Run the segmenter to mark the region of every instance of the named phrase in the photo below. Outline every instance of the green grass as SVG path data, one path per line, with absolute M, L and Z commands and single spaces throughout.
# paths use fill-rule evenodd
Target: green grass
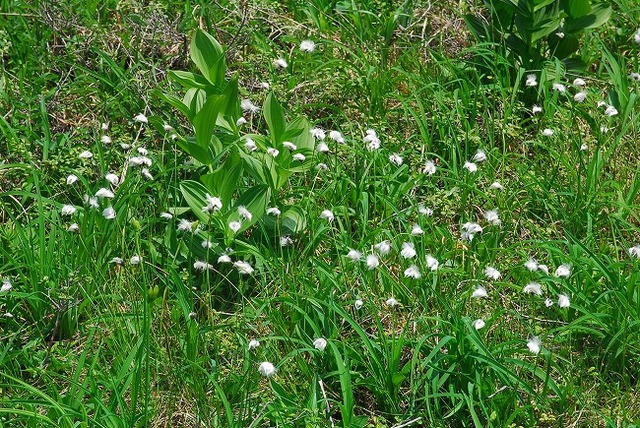
M 0 295 L 0 426 L 166 427 L 171 426 L 287 427 L 634 426 L 640 423 L 637 365 L 640 361 L 640 280 L 637 259 L 628 250 L 638 244 L 637 82 L 627 76 L 639 71 L 633 24 L 639 12 L 633 2 L 615 1 L 610 21 L 583 34 L 578 56 L 590 64 L 579 74 L 552 57 L 537 70 L 524 70 L 503 46 L 473 42 L 469 33 L 454 41 L 442 38 L 468 14 L 484 10 L 482 5 L 451 2 L 436 6 L 409 2 L 203 2 L 199 1 L 16 3 L 0 0 L 0 108 L 0 153 L 0 279 L 10 281 L 12 288 Z M 249 99 L 261 109 L 236 126 L 242 99 Z M 323 154 L 309 130 L 323 127 L 329 151 Z M 574 101 L 576 76 L 587 80 L 585 102 Z M 97 208 L 86 201 L 102 187 L 113 190 L 114 198 L 99 198 Z M 148 174 L 129 162 L 147 148 Z M 463 237 L 465 223 L 478 223 L 484 229 L 470 240 Z M 206 194 L 220 198 L 222 208 L 204 212 Z M 252 272 L 218 259 L 223 256 L 250 264 Z M 486 156 L 472 173 L 467 168 L 480 149 Z M 522 292 L 531 281 L 540 284 L 542 296 Z M 267 378 L 258 369 L 267 360 L 276 372 Z M 299 50 L 301 40 L 315 41 L 313 53 Z M 370 151 L 371 129 L 375 130 L 381 148 Z M 550 272 L 525 268 L 531 257 Z M 496 209 L 501 223 L 492 225 L 485 213 Z M 615 107 L 619 114 L 608 117 L 600 100 Z M 540 338 L 540 353 L 530 352 L 528 341 Z M 524 86 L 528 73 L 536 73 L 538 86 Z M 328 130 L 340 130 L 344 144 L 330 139 Z M 388 240 L 391 252 L 383 255 L 375 245 Z M 490 265 L 502 274 L 493 280 L 484 274 Z M 570 266 L 570 276 L 555 275 L 560 265 Z M 559 307 L 560 294 L 570 297 L 570 307 Z M 121 178 L 117 186 L 106 181 L 108 172 Z M 257 152 L 246 149 L 247 136 L 257 143 Z M 566 94 L 552 89 L 553 82 L 567 85 Z M 218 47 L 197 30 L 206 31 L 221 43 Z M 102 215 L 109 205 L 116 211 L 113 220 Z M 148 125 L 133 120 L 141 112 L 149 118 Z M 61 211 L 66 204 L 77 208 L 70 217 Z M 285 70 L 273 65 L 279 57 L 288 61 Z M 253 217 L 245 219 L 238 206 L 247 206 Z M 424 173 L 428 161 L 437 167 L 433 174 Z M 347 256 L 354 249 L 363 255 L 357 261 Z M 232 221 L 242 221 L 236 233 L 228 227 Z M 85 149 L 94 153 L 91 159 L 78 158 Z M 488 297 L 472 297 L 483 286 Z M 417 255 L 405 258 L 408 243 Z M 427 254 L 440 263 L 433 271 Z M 290 154 L 284 140 L 298 146 Z M 209 50 L 204 60 L 193 53 Z M 405 274 L 417 268 L 419 279 Z M 68 186 L 69 173 L 79 178 Z

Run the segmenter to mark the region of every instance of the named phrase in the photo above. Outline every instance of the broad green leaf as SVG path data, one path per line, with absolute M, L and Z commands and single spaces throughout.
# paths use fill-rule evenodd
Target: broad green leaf
M 202 181 L 212 194 L 218 196 L 222 201 L 224 207 L 230 206 L 232 196 L 238 186 L 238 182 L 242 174 L 243 166 L 243 162 L 238 153 L 238 149 L 234 147 L 225 161 L 217 170 L 212 173 L 205 175 L 201 178 Z
M 209 82 L 215 86 L 221 86 L 224 80 L 226 70 L 225 57 L 222 46 L 210 35 L 202 30 L 198 29 L 195 33 L 190 46 L 190 56 L 203 75 Z
M 188 154 L 198 161 L 206 165 L 211 162 L 211 158 L 208 149 L 200 146 L 194 142 L 191 142 L 182 138 L 177 138 L 175 141 L 178 146 Z
M 475 37 L 477 41 L 486 41 L 490 39 L 490 35 L 491 33 L 489 27 L 483 20 L 476 16 L 471 14 L 467 14 L 463 16 L 468 29 Z
M 286 123 L 283 109 L 273 93 L 271 92 L 266 98 L 263 109 L 264 116 L 268 126 L 274 146 L 277 146 L 283 142 L 283 137 L 286 127 Z
M 210 96 L 194 118 L 193 123 L 195 130 L 197 144 L 203 148 L 208 148 L 216 123 L 217 118 L 220 111 L 224 106 L 225 98 L 222 94 L 215 96 Z
M 305 216 L 302 210 L 295 206 L 291 206 L 285 210 L 281 215 L 282 221 L 282 235 L 292 235 L 303 232 L 306 228 L 307 225 Z
M 569 0 L 568 8 L 565 5 L 565 10 L 566 10 L 571 19 L 576 19 L 584 16 L 588 14 L 593 10 L 588 0 Z
M 574 20 L 569 18 L 565 22 L 565 30 L 572 33 L 581 31 L 587 29 L 596 28 L 607 22 L 611 16 L 612 10 L 611 6 L 601 3 L 593 6 L 591 13 Z
M 201 75 L 189 72 L 177 70 L 171 70 L 167 73 L 171 79 L 179 83 L 187 88 L 194 88 L 205 89 L 212 88 L 212 86 L 207 79 L 206 79 Z
M 195 114 L 191 110 L 189 106 L 175 96 L 161 93 L 158 95 L 166 102 L 181 112 L 190 121 L 192 121 Z
M 531 37 L 531 41 L 535 42 L 542 38 L 547 36 L 552 33 L 556 32 L 561 24 L 561 17 L 556 17 L 556 18 L 544 20 L 544 21 L 539 23 L 536 30 L 532 33 Z
M 234 207 L 244 206 L 252 215 L 251 220 L 241 219 L 240 216 L 235 209 L 231 211 L 227 221 L 241 220 L 242 226 L 238 233 L 240 233 L 254 224 L 264 215 L 271 197 L 271 191 L 269 187 L 265 185 L 258 185 L 249 189 L 241 195 L 234 205 Z
M 182 195 L 192 211 L 198 218 L 198 219 L 204 223 L 208 223 L 210 220 L 210 214 L 203 211 L 203 207 L 207 206 L 206 194 L 209 193 L 205 186 L 198 182 L 191 180 L 186 180 L 179 184 Z
M 574 53 L 579 49 L 579 43 L 578 39 L 574 36 L 570 34 L 566 34 L 563 38 L 558 38 L 557 36 L 553 35 L 550 36 L 548 41 L 551 48 L 553 55 L 560 59 L 563 59 L 568 57 Z
M 307 149 L 313 152 L 315 145 L 315 140 L 310 133 L 311 127 L 307 119 L 303 117 L 299 117 L 288 124 L 286 134 L 288 140 L 295 144 L 300 149 Z
M 558 0 L 535 0 L 534 3 L 533 11 L 536 12 L 553 3 Z

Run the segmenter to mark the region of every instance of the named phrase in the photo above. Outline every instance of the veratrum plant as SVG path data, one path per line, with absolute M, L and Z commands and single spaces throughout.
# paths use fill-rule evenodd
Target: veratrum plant
M 612 10 L 607 3 L 600 1 L 578 0 L 485 0 L 484 3 L 490 12 L 490 23 L 488 24 L 479 17 L 472 15 L 466 15 L 465 20 L 469 29 L 479 42 L 490 42 L 506 46 L 507 52 L 515 60 L 514 65 L 530 69 L 540 69 L 544 62 L 554 58 L 562 60 L 570 70 L 584 68 L 584 61 L 580 58 L 572 56 L 579 50 L 579 37 L 583 31 L 604 25 L 610 17 Z
M 283 109 L 273 93 L 268 95 L 262 109 L 269 133 L 265 135 L 255 134 L 241 136 L 236 122 L 242 116 L 238 91 L 238 77 L 226 78 L 227 71 L 224 50 L 215 38 L 203 31 L 197 29 L 190 46 L 190 55 L 201 74 L 183 71 L 171 71 L 169 76 L 187 90 L 182 99 L 166 94 L 162 97 L 187 117 L 194 129 L 195 136 L 186 138 L 178 137 L 175 141 L 180 148 L 195 159 L 205 172 L 199 177 L 199 181 L 185 180 L 180 186 L 183 196 L 196 217 L 214 230 L 222 231 L 227 243 L 234 237 L 228 226 L 230 222 L 241 221 L 241 227 L 234 233 L 240 233 L 262 219 L 269 203 L 276 204 L 277 193 L 294 173 L 310 168 L 315 141 L 311 135 L 309 122 L 303 116 L 287 122 Z M 283 233 L 296 233 L 305 226 L 301 212 L 295 207 L 282 210 Z M 295 160 L 289 150 L 282 145 L 286 140 L 296 146 L 295 152 L 303 155 L 305 160 Z M 203 210 L 212 198 L 219 198 L 222 206 L 219 210 Z M 252 215 L 242 217 L 238 211 L 239 206 L 245 207 Z M 255 142 L 256 150 L 245 148 L 248 137 Z M 276 149 L 267 153 L 268 148 Z

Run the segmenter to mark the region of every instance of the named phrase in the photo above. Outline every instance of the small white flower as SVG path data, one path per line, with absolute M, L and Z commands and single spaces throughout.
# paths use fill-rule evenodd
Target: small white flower
M 363 300 L 359 299 L 357 299 L 354 304 L 355 309 L 358 310 L 362 308 L 364 304 Z
M 13 289 L 11 282 L 7 279 L 4 279 L 1 287 L 0 288 L 0 293 L 7 293 Z
M 249 152 L 252 152 L 257 150 L 257 146 L 255 142 L 250 138 L 247 137 L 244 145 L 245 149 Z
M 358 251 L 354 249 L 352 249 L 347 253 L 346 257 L 355 262 L 355 261 L 359 261 L 362 257 L 362 254 Z
M 201 242 L 201 246 L 205 249 L 210 249 L 213 247 L 213 243 L 210 240 L 206 239 Z
M 618 110 L 614 107 L 612 106 L 608 106 L 605 110 L 604 114 L 610 117 L 616 116 L 618 114 Z
M 62 207 L 61 214 L 64 216 L 69 216 L 73 215 L 77 211 L 75 207 L 72 205 L 65 205 Z
M 371 254 L 367 256 L 366 261 L 367 266 L 369 270 L 372 270 L 379 266 L 379 262 L 378 258 L 375 254 Z
M 638 30 L 634 35 L 634 39 L 635 43 L 636 43 L 640 44 L 640 29 L 638 29 Z
M 80 228 L 78 224 L 76 223 L 72 223 L 67 229 L 67 231 L 76 233 L 80 231 Z
M 260 342 L 257 340 L 253 339 L 249 342 L 248 346 L 248 350 L 252 350 L 260 346 Z
M 500 226 L 501 225 L 501 221 L 498 215 L 497 210 L 488 210 L 484 212 L 484 216 L 487 222 L 491 224 L 496 226 Z
M 273 364 L 269 362 L 265 361 L 260 364 L 258 370 L 261 375 L 265 377 L 269 377 L 273 376 L 276 372 L 276 370 Z
M 630 78 L 636 81 L 640 81 L 640 73 L 632 72 L 629 76 Z
M 399 303 L 395 298 L 391 297 L 392 298 L 387 299 L 385 303 L 386 303 L 387 306 L 394 307 L 398 305 Z
M 323 210 L 320 216 L 321 219 L 325 219 L 329 222 L 332 222 L 334 219 L 335 218 L 333 212 L 329 210 Z
M 554 133 L 554 131 L 553 130 L 549 128 L 545 128 L 542 132 L 542 135 L 546 137 L 549 137 L 553 135 Z
M 404 276 L 410 278 L 417 279 L 421 278 L 421 273 L 419 269 L 416 265 L 412 265 L 404 271 Z
M 588 145 L 585 143 L 583 143 L 580 148 L 580 151 L 587 151 L 588 149 Z
M 640 245 L 636 245 L 628 249 L 629 255 L 636 258 L 640 258 Z
M 92 152 L 88 151 L 83 151 L 79 156 L 80 159 L 89 159 L 93 157 L 93 156 Z
M 582 102 L 586 100 L 587 95 L 586 91 L 580 91 L 574 95 L 574 100 L 577 102 Z
M 108 136 L 107 135 L 103 135 L 101 138 L 101 142 L 106 145 L 107 145 L 112 143 L 112 139 Z
M 252 213 L 248 210 L 247 210 L 245 206 L 239 206 L 237 209 L 238 214 L 243 218 L 249 221 L 253 220 L 252 219 Z
M 118 185 L 120 180 L 118 176 L 116 174 L 110 173 L 105 176 L 105 179 L 110 182 L 113 186 L 117 186 Z
M 260 111 L 260 107 L 259 107 L 252 103 L 253 102 L 249 99 L 242 99 L 240 103 L 240 107 L 244 112 L 248 112 L 254 114 Z
M 534 272 L 537 271 L 539 266 L 537 262 L 534 258 L 530 258 L 526 261 L 524 265 L 530 272 Z
M 479 330 L 485 327 L 486 324 L 484 320 L 480 319 L 476 319 L 473 323 L 473 327 L 477 330 Z
M 177 230 L 180 231 L 187 232 L 191 232 L 193 229 L 193 224 L 195 223 L 185 219 L 181 219 L 177 227 Z
M 141 263 L 142 259 L 139 255 L 135 255 L 131 257 L 130 262 L 131 265 L 137 265 Z
M 115 196 L 113 192 L 105 188 L 102 188 L 98 190 L 95 195 L 96 197 L 113 198 Z
M 211 196 L 210 194 L 206 194 L 205 197 L 207 202 L 206 206 L 202 208 L 202 211 L 211 213 L 212 212 L 219 211 L 222 207 L 222 202 L 220 198 Z
M 479 224 L 471 222 L 467 222 L 462 225 L 462 233 L 461 235 L 463 240 L 472 241 L 475 235 L 483 232 L 483 228 Z
M 78 178 L 76 175 L 72 174 L 68 176 L 66 180 L 67 185 L 71 185 L 75 183 L 78 179 Z
M 528 348 L 531 353 L 536 354 L 536 355 L 540 353 L 541 347 L 541 341 L 536 335 L 528 340 L 527 345 Z
M 486 161 L 487 157 L 485 152 L 484 151 L 479 149 L 473 157 L 472 160 L 475 162 L 482 162 Z
M 571 274 L 571 266 L 567 264 L 562 264 L 556 269 L 555 276 L 558 277 L 568 278 Z
M 542 107 L 541 107 L 537 105 L 533 105 L 532 108 L 532 112 L 534 115 L 537 114 L 542 113 L 543 110 Z
M 549 271 L 548 266 L 543 264 L 539 264 L 537 269 L 543 272 L 547 275 L 549 275 Z
M 423 230 L 418 224 L 414 224 L 411 231 L 411 235 L 414 236 L 424 235 L 424 231 Z
M 601 125 L 600 128 L 600 132 L 604 133 L 603 134 L 608 132 L 609 129 L 608 128 L 606 125 Z
M 138 153 L 142 156 L 147 156 L 149 152 L 148 151 L 146 148 L 142 147 L 138 147 L 137 150 Z
M 119 257 L 115 257 L 111 259 L 110 263 L 119 264 L 117 265 L 122 265 L 124 262 L 122 258 Z
M 428 160 L 425 164 L 424 171 L 425 174 L 430 176 L 431 175 L 435 174 L 436 170 L 436 166 L 434 162 L 432 160 Z
M 266 212 L 267 214 L 272 215 L 277 217 L 281 215 L 281 212 L 279 208 L 277 207 L 271 207 L 266 210 Z
M 293 155 L 292 159 L 295 161 L 304 162 L 306 158 L 302 153 L 297 153 Z
M 148 168 L 142 168 L 140 172 L 145 178 L 149 180 L 153 180 L 153 176 L 150 172 Z
M 90 208 L 95 208 L 95 209 L 99 208 L 99 204 L 98 199 L 96 196 L 88 197 L 88 195 L 85 199 L 85 202 L 88 202 Z
M 274 148 L 271 147 L 267 148 L 267 154 L 268 154 L 275 158 L 276 157 L 279 155 L 279 150 L 278 150 Z
M 166 123 L 164 123 L 163 126 L 163 130 L 168 133 L 169 132 L 173 131 L 173 127 L 170 125 Z
M 554 91 L 555 90 L 564 93 L 566 90 L 566 86 L 562 84 L 558 83 L 553 83 L 552 87 Z
M 242 226 L 241 222 L 237 221 L 231 221 L 229 224 L 229 228 L 232 232 L 236 233 L 240 230 Z
M 224 263 L 231 263 L 232 261 L 229 255 L 225 254 L 223 254 L 218 258 L 217 263 L 221 264 Z
M 607 103 L 605 101 L 601 100 L 599 100 L 597 104 L 597 106 L 598 108 L 607 107 Z
M 134 117 L 134 121 L 146 124 L 148 123 L 148 119 L 144 114 L 140 113 Z
M 312 136 L 316 139 L 320 140 L 324 140 L 326 137 L 326 135 L 323 129 L 316 127 L 317 128 L 313 128 L 309 131 Z
M 250 264 L 244 261 L 237 261 L 233 263 L 233 264 L 241 275 L 249 275 L 253 273 L 254 271 Z
M 542 294 L 541 286 L 539 283 L 535 282 L 530 282 L 524 287 L 523 292 L 527 294 L 535 294 L 541 296 Z
M 109 130 L 109 124 L 105 122 L 101 123 L 101 129 L 104 133 L 105 132 Z
M 403 158 L 398 155 L 399 154 L 394 153 L 389 156 L 389 161 L 393 164 L 397 166 L 401 166 L 403 163 Z
M 552 299 L 548 298 L 546 298 L 544 303 L 547 308 L 552 307 L 554 303 Z
M 381 143 L 379 139 L 375 139 L 375 140 L 370 142 L 367 147 L 368 150 L 371 151 L 375 151 L 379 149 L 381 145 Z
M 167 220 L 171 220 L 173 217 L 174 216 L 170 213 L 168 212 L 162 212 L 160 215 L 160 217 Z
M 309 40 L 303 40 L 300 44 L 300 50 L 304 52 L 311 53 L 315 50 L 315 44 L 313 41 Z
M 503 185 L 497 181 L 494 181 L 489 187 L 489 189 L 494 190 L 503 190 Z
M 259 86 L 263 89 L 268 90 L 270 89 L 270 84 L 267 82 L 260 82 Z
M 315 168 L 317 170 L 321 171 L 325 171 L 329 169 L 329 167 L 324 163 L 318 163 Z
M 474 298 L 484 298 L 488 297 L 488 293 L 486 289 L 482 286 L 478 286 L 473 292 L 471 297 Z
M 476 164 L 472 162 L 466 161 L 463 166 L 463 168 L 467 169 L 469 172 L 469 173 L 473 173 L 477 172 L 478 169 Z
M 274 65 L 277 67 L 284 69 L 288 67 L 288 65 L 287 61 L 283 58 L 279 58 L 274 61 Z
M 130 157 L 128 161 L 129 165 L 135 167 L 144 165 L 150 167 L 152 164 L 152 160 L 149 158 L 145 156 L 137 156 L 135 157 Z
M 338 143 L 343 143 L 346 141 L 345 140 L 342 134 L 338 131 L 333 130 L 329 132 L 329 138 L 337 142 Z
M 533 87 L 537 85 L 537 78 L 535 74 L 528 74 L 526 78 L 525 85 L 528 87 Z
M 291 237 L 289 236 L 281 236 L 279 242 L 280 246 L 283 247 L 288 246 L 293 244 L 293 241 Z
M 240 117 L 236 122 L 236 126 L 239 127 L 247 123 L 247 121 L 244 117 Z
M 426 255 L 426 260 L 427 266 L 431 271 L 435 271 L 438 269 L 439 265 L 439 263 L 437 259 L 431 255 Z
M 416 255 L 415 247 L 413 243 L 409 242 L 405 242 L 402 244 L 402 248 L 400 254 L 403 258 L 408 259 L 415 257 Z
M 381 255 L 388 255 L 391 249 L 390 241 L 386 240 L 374 245 L 374 247 L 378 252 Z
M 213 269 L 213 266 L 210 264 L 204 261 L 195 261 L 193 265 L 194 269 L 200 271 L 209 270 Z
M 291 142 L 290 141 L 286 141 L 282 143 L 283 147 L 289 149 L 287 150 L 293 151 L 297 150 L 297 146 Z
M 489 266 L 487 266 L 484 271 L 485 277 L 488 279 L 493 280 L 497 280 L 501 278 L 501 274 L 498 270 L 493 267 Z
M 586 85 L 586 81 L 584 79 L 577 77 L 579 78 L 575 78 L 573 82 L 573 85 L 579 87 L 583 87 Z
M 314 340 L 313 343 L 314 348 L 322 352 L 323 351 L 324 351 L 327 345 L 327 343 L 326 339 L 322 338 L 318 338 Z
M 564 294 L 559 294 L 558 297 L 558 306 L 561 308 L 566 308 L 570 307 L 570 300 L 568 296 Z
M 319 153 L 327 153 L 329 152 L 329 148 L 327 144 L 323 142 L 321 142 L 317 145 L 316 150 Z
M 558 38 L 563 39 L 565 37 L 565 33 L 561 31 L 559 31 L 555 33 Z

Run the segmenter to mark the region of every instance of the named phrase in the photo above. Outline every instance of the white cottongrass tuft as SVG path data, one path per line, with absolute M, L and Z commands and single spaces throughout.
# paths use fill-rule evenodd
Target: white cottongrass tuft
M 213 248 L 213 244 L 210 240 L 206 239 L 201 242 L 201 246 L 205 249 L 209 249 Z
M 341 144 L 345 142 L 345 140 L 343 136 L 339 131 L 333 130 L 329 132 L 329 138 L 335 141 L 336 142 Z
M 356 262 L 362 258 L 362 254 L 360 251 L 356 250 L 350 250 L 347 254 L 347 258 L 352 261 Z
M 554 131 L 553 130 L 549 128 L 545 128 L 542 132 L 542 135 L 546 137 L 549 137 L 553 135 L 554 133 Z
M 473 298 L 484 298 L 488 297 L 488 293 L 486 289 L 482 286 L 478 286 L 473 292 L 471 296 Z
M 234 266 L 240 274 L 245 275 L 251 275 L 254 271 L 254 270 L 250 264 L 244 261 L 237 261 L 233 263 Z
M 403 258 L 408 259 L 415 257 L 416 255 L 415 247 L 413 243 L 409 242 L 405 242 L 402 244 L 402 248 L 400 254 Z
M 538 336 L 534 336 L 529 339 L 527 343 L 527 346 L 530 352 L 536 355 L 540 353 L 541 349 L 541 341 Z
M 241 205 L 237 209 L 238 214 L 243 218 L 249 221 L 253 220 L 252 219 L 252 214 L 246 207 Z
M 416 265 L 412 265 L 404 271 L 404 276 L 409 278 L 418 279 L 421 277 L 421 273 L 419 269 Z
M 279 150 L 278 150 L 275 148 L 270 147 L 268 148 L 267 149 L 267 154 L 275 158 L 276 157 L 279 155 Z
M 255 142 L 250 138 L 247 137 L 244 145 L 245 149 L 248 152 L 252 152 L 257 150 L 257 146 Z
M 326 221 L 331 222 L 333 221 L 335 217 L 332 211 L 328 210 L 323 210 L 320 215 L 320 218 L 323 219 L 328 220 Z
M 72 232 L 76 233 L 80 231 L 80 228 L 78 224 L 77 223 L 73 223 L 66 229 L 68 232 Z
M 534 272 L 538 270 L 539 266 L 537 262 L 534 258 L 529 258 L 524 264 L 525 268 L 531 272 Z
M 556 269 L 555 274 L 556 277 L 566 278 L 570 277 L 571 273 L 571 266 L 567 264 L 562 264 Z
M 107 135 L 103 135 L 101 138 L 101 143 L 107 145 L 112 143 L 112 139 L 108 136 Z
M 252 350 L 257 348 L 260 346 L 260 342 L 257 340 L 253 339 L 249 341 L 248 346 L 248 350 Z
M 287 61 L 283 58 L 279 58 L 274 61 L 274 65 L 279 68 L 284 69 L 288 67 L 288 65 Z
M 476 319 L 473 323 L 473 327 L 477 330 L 479 330 L 485 327 L 486 324 L 484 320 L 480 319 Z
M 9 279 L 3 279 L 2 284 L 2 285 L 0 288 L 0 293 L 7 293 L 11 291 L 13 287 Z
M 293 155 L 292 159 L 295 161 L 304 162 L 306 159 L 305 155 L 304 155 L 301 153 L 297 153 Z
M 628 249 L 628 252 L 631 257 L 640 258 L 640 245 L 636 245 Z
M 314 348 L 322 352 L 323 351 L 324 351 L 327 345 L 327 340 L 324 338 L 318 338 L 314 340 L 313 343 Z
M 141 256 L 137 255 L 135 255 L 131 257 L 129 263 L 132 265 L 136 265 L 140 264 L 142 260 Z
M 359 299 L 358 299 L 354 302 L 354 306 L 356 310 L 358 310 L 362 308 L 364 304 L 363 300 Z
M 160 217 L 167 220 L 171 220 L 173 217 L 174 216 L 170 213 L 168 212 L 162 212 L 160 215 Z
M 277 207 L 271 207 L 267 209 L 266 212 L 268 215 L 272 215 L 276 217 L 280 216 L 281 214 L 281 212 L 279 208 Z
M 289 141 L 284 141 L 282 144 L 284 148 L 286 148 L 291 151 L 293 151 L 297 150 L 297 146 L 291 142 Z
M 393 164 L 397 166 L 401 166 L 403 163 L 403 158 L 399 155 L 396 153 L 394 153 L 389 156 L 389 161 Z
M 484 216 L 487 222 L 491 224 L 496 226 L 500 226 L 501 225 L 501 221 L 498 215 L 498 214 L 497 210 L 488 210 L 484 212 Z
M 532 108 L 532 112 L 534 115 L 537 114 L 542 113 L 543 109 L 541 106 L 537 105 L 533 105 Z
M 240 230 L 242 226 L 241 222 L 237 221 L 231 221 L 228 226 L 229 226 L 229 228 L 232 232 L 236 233 Z
M 586 81 L 584 79 L 577 77 L 579 78 L 575 78 L 573 82 L 573 85 L 579 87 L 583 87 L 586 85 Z
M 93 153 L 89 151 L 84 151 L 80 153 L 78 157 L 81 159 L 89 159 L 93 157 Z
M 574 100 L 577 102 L 584 102 L 586 99 L 587 95 L 586 91 L 580 91 L 574 95 Z
M 111 185 L 116 186 L 118 185 L 120 180 L 118 176 L 116 174 L 110 173 L 108 174 L 106 174 L 105 178 Z
M 276 372 L 276 370 L 273 364 L 267 361 L 263 361 L 259 366 L 258 371 L 261 375 L 265 377 L 269 377 L 273 376 Z
M 314 138 L 322 141 L 323 140 L 326 138 L 326 134 L 325 134 L 324 130 L 318 127 L 317 127 L 310 129 L 310 133 Z
M 148 123 L 148 119 L 143 113 L 139 113 L 139 114 L 135 116 L 133 120 L 137 122 L 146 124 Z
M 76 175 L 72 174 L 68 176 L 66 180 L 67 185 L 71 185 L 75 183 L 78 179 L 78 178 Z
M 483 232 L 483 228 L 479 224 L 471 222 L 467 222 L 462 225 L 462 232 L 461 236 L 463 240 L 472 241 L 475 235 Z
M 378 252 L 381 255 L 387 255 L 389 254 L 391 250 L 391 246 L 389 241 L 388 240 L 384 240 L 384 241 L 374 245 L 374 247 Z
M 109 220 L 117 218 L 116 217 L 116 213 L 113 207 L 111 206 L 110 206 L 103 210 L 102 214 L 104 218 Z
M 372 270 L 379 266 L 379 261 L 378 257 L 374 254 L 371 254 L 367 256 L 366 261 L 367 266 L 369 270 Z
M 76 213 L 77 209 L 72 205 L 64 205 L 61 210 L 61 214 L 64 216 L 70 216 Z
M 547 308 L 552 307 L 554 303 L 552 299 L 548 298 L 546 298 L 544 303 Z
M 618 114 L 618 110 L 614 107 L 612 106 L 608 106 L 605 110 L 604 114 L 610 117 L 616 116 Z
M 489 266 L 487 266 L 484 271 L 485 277 L 490 280 L 497 280 L 501 278 L 501 274 L 498 270 L 493 267 Z
M 225 254 L 223 254 L 218 258 L 217 263 L 221 264 L 224 263 L 231 263 L 232 261 L 229 255 Z
M 490 190 L 503 190 L 503 185 L 497 181 L 494 181 L 489 187 Z
M 415 236 L 424 235 L 424 230 L 417 224 L 415 224 L 412 226 L 411 235 Z
M 300 50 L 304 52 L 311 53 L 314 51 L 316 46 L 314 42 L 310 40 L 303 40 L 300 44 Z
M 418 208 L 418 212 L 421 214 L 429 217 L 433 215 L 433 209 L 426 207 L 425 206 L 421 204 Z
M 472 162 L 466 161 L 463 166 L 463 168 L 468 170 L 469 173 L 473 173 L 477 172 L 478 168 L 476 164 Z
M 387 299 L 385 303 L 386 303 L 387 306 L 394 307 L 398 305 L 399 303 L 395 298 L 391 297 L 392 298 Z
M 535 294 L 540 296 L 542 295 L 542 291 L 541 286 L 539 283 L 535 282 L 531 281 L 533 282 L 530 282 L 524 287 L 523 292 L 527 294 Z
M 316 151 L 319 153 L 327 153 L 329 152 L 329 148 L 327 144 L 324 142 L 320 142 L 316 147 Z
M 485 152 L 483 150 L 479 149 L 473 157 L 472 160 L 475 162 L 483 162 L 487 160 L 487 156 Z
M 279 238 L 279 243 L 281 247 L 285 247 L 293 244 L 293 241 L 291 237 L 289 236 L 283 236 Z
M 423 170 L 425 174 L 430 176 L 436 173 L 436 166 L 434 162 L 431 160 L 427 160 L 425 164 L 424 170 Z
M 568 296 L 564 294 L 559 294 L 558 297 L 558 306 L 561 308 L 566 308 L 570 307 L 570 300 Z
M 113 192 L 105 188 L 101 188 L 96 192 L 95 196 L 98 197 L 110 198 L 114 198 L 115 196 Z
M 537 86 L 537 78 L 535 74 L 528 74 L 526 78 L 525 85 L 528 87 L 532 87 Z
M 426 255 L 426 260 L 427 266 L 431 271 L 435 271 L 438 269 L 439 265 L 439 263 L 437 259 L 431 255 Z
M 193 265 L 194 269 L 198 271 L 211 270 L 213 269 L 213 266 L 210 264 L 204 261 L 202 261 L 196 260 Z
M 203 212 L 209 212 L 209 213 L 217 211 L 221 209 L 223 205 L 221 199 L 217 197 L 214 197 L 207 193 L 205 196 L 207 203 L 208 204 L 204 207 L 202 209 Z
M 557 83 L 553 83 L 552 88 L 553 90 L 564 93 L 565 91 L 566 93 L 566 86 L 563 84 Z
M 118 257 L 113 257 L 109 263 L 113 263 L 116 264 L 121 265 L 125 262 L 124 261 L 122 258 Z
M 192 231 L 194 222 L 192 222 L 186 219 L 181 219 L 177 227 L 177 230 L 180 231 L 186 232 L 190 232 Z
M 260 111 L 260 107 L 259 107 L 253 103 L 250 99 L 242 99 L 240 103 L 240 106 L 243 111 L 248 112 L 254 114 Z

